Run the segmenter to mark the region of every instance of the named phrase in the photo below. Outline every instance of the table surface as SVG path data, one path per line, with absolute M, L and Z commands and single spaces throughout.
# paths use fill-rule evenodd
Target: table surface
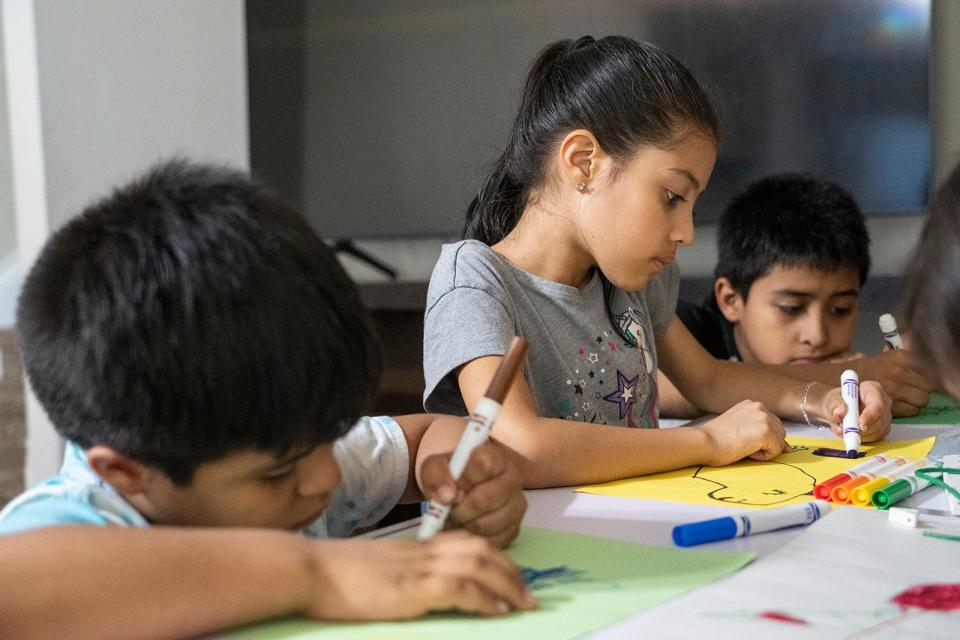
M 626 541 L 673 547 L 671 532 L 674 525 L 733 514 L 742 511 L 735 508 L 577 493 L 573 487 L 525 491 L 529 505 L 523 524 Z M 640 613 L 610 627 L 598 630 L 586 637 L 593 638 L 641 637 L 645 624 L 675 607 L 688 606 L 709 589 L 722 588 L 721 580 L 689 592 L 654 609 Z M 756 554 L 758 562 L 801 533 L 804 528 L 791 528 L 757 535 L 716 542 L 702 547 L 719 550 L 751 551 Z M 888 440 L 914 439 L 935 436 L 950 427 L 946 425 L 900 425 L 894 424 Z M 909 498 L 899 505 L 947 511 L 947 502 L 942 490 L 931 488 Z M 788 437 L 830 438 L 830 431 L 793 423 L 786 423 Z M 377 537 L 413 526 L 418 522 L 419 518 L 367 534 Z M 685 421 L 661 420 L 661 428 L 677 427 Z

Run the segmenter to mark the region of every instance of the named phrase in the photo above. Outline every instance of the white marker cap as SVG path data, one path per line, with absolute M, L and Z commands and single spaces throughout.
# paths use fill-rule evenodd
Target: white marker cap
M 887 313 L 880 316 L 878 320 L 881 331 L 885 333 L 893 333 L 898 331 L 898 327 L 895 318 L 891 314 Z

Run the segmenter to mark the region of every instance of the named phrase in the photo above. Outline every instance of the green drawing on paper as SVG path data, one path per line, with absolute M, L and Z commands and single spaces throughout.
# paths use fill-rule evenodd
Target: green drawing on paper
M 937 391 L 929 394 L 928 404 L 915 416 L 907 418 L 897 418 L 892 422 L 902 424 L 960 424 L 960 405 L 949 395 Z
M 397 639 L 468 638 L 525 637 L 572 638 L 628 617 L 738 570 L 753 558 L 753 553 L 683 549 L 637 544 L 530 527 L 525 527 L 507 553 L 521 566 L 539 601 L 538 611 L 511 614 L 497 619 L 450 613 L 432 615 L 422 620 L 396 623 L 331 624 L 292 619 L 235 630 L 230 637 L 246 640 L 317 640 L 329 638 Z

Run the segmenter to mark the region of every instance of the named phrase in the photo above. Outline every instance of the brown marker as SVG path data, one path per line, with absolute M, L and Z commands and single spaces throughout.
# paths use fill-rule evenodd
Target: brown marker
M 460 439 L 451 457 L 449 468 L 454 481 L 460 478 L 473 450 L 486 442 L 509 388 L 520 368 L 528 349 L 528 343 L 520 337 L 514 337 L 509 344 L 507 351 L 499 365 L 485 394 L 478 402 Z M 432 499 L 424 513 L 418 535 L 419 540 L 430 538 L 441 530 L 449 513 L 450 507 Z

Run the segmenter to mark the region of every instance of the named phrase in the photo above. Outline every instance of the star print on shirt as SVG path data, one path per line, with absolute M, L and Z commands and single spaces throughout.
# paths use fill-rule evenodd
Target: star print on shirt
M 631 379 L 627 379 L 618 369 L 617 374 L 617 389 L 603 398 L 606 400 L 619 405 L 619 415 L 620 419 L 627 417 L 629 426 L 634 427 L 631 410 L 636 400 L 635 395 L 640 376 L 638 375 Z

